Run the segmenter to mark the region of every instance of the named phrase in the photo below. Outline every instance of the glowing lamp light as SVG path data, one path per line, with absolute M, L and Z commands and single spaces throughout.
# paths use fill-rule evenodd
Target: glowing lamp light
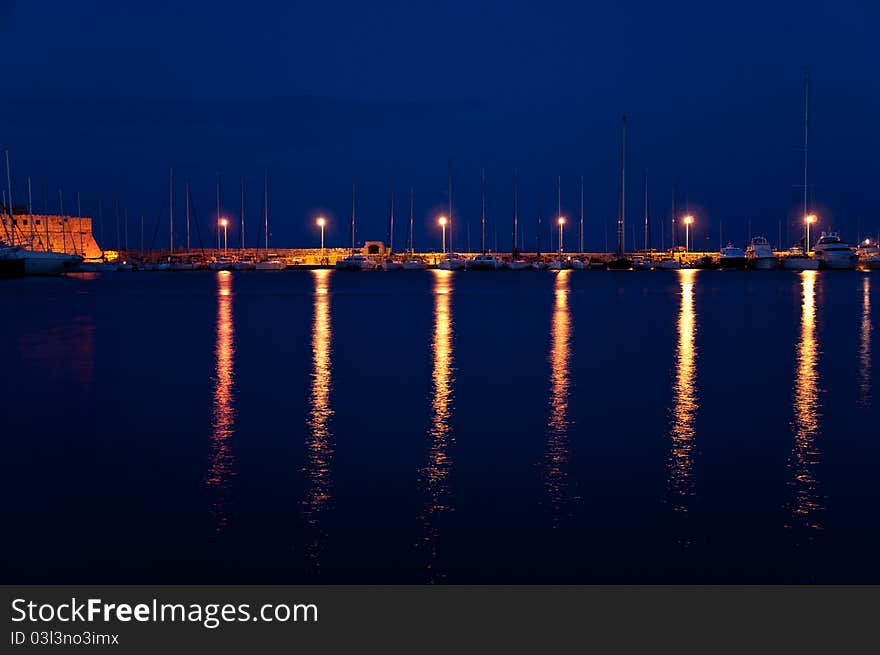
M 438 220 L 439 225 L 443 226 L 447 226 L 448 220 L 446 216 L 440 216 Z
M 228 226 L 228 220 L 224 218 L 220 219 L 220 225 L 225 228 L 226 227 Z
M 326 219 L 323 217 L 318 217 L 316 222 L 319 227 L 324 227 L 326 224 Z
M 805 217 L 805 222 L 809 224 L 815 223 L 817 220 L 817 216 L 814 214 L 810 214 Z
M 694 222 L 694 218 L 692 215 L 688 215 L 684 217 L 684 220 L 685 224 L 689 225 L 693 223 Z
M 564 225 L 566 221 L 565 217 L 560 216 L 558 219 L 558 223 L 560 226 Z

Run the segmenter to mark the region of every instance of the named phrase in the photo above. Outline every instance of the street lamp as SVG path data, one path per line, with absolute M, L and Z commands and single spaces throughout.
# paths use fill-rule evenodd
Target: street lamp
M 559 238 L 558 247 L 559 257 L 562 258 L 563 248 L 563 226 L 566 222 L 564 217 L 560 216 L 558 219 L 559 233 Z
M 805 244 L 805 254 L 809 254 L 810 250 L 810 225 L 817 221 L 817 216 L 814 214 L 809 214 L 804 218 L 806 232 L 805 237 L 806 241 Z
M 321 233 L 321 262 L 323 265 L 325 260 L 324 243 L 324 228 L 326 224 L 326 220 L 323 216 L 319 216 L 316 221 L 317 225 L 320 227 Z
M 446 230 L 446 226 L 448 222 L 448 217 L 441 215 L 438 221 L 442 229 L 442 251 L 445 255 L 446 250 L 445 239 Z
M 220 218 L 220 225 L 223 229 L 224 239 L 224 254 L 228 253 L 228 243 L 227 234 L 228 220 L 225 218 Z M 219 240 L 219 231 L 218 233 L 218 242 Z
M 688 215 L 683 218 L 686 228 L 686 239 L 685 252 L 689 252 L 689 229 L 690 225 L 694 222 L 694 218 L 692 215 Z

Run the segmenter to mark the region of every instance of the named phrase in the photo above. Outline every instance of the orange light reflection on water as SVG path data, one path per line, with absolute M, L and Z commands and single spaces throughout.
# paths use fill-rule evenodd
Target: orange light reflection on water
M 305 472 L 310 484 L 303 502 L 304 517 L 313 537 L 307 545 L 307 553 L 316 566 L 324 536 L 320 520 L 321 514 L 331 503 L 331 461 L 333 453 L 330 423 L 333 413 L 330 402 L 332 383 L 332 332 L 329 291 L 331 270 L 327 269 L 312 270 L 314 289 L 312 336 L 312 361 L 311 384 L 309 401 L 307 455 Z
M 550 369 L 550 410 L 548 422 L 548 435 L 547 450 L 545 454 L 545 478 L 544 482 L 554 520 L 554 527 L 561 518 L 568 481 L 568 476 L 566 466 L 569 460 L 568 433 L 569 422 L 568 415 L 570 375 L 570 346 L 571 324 L 568 300 L 570 270 L 560 270 L 556 275 L 554 285 L 554 307 L 551 325 L 551 349 L 549 357 Z
M 437 568 L 439 530 L 437 524 L 438 516 L 452 509 L 449 496 L 448 479 L 452 465 L 449 450 L 452 439 L 450 431 L 450 419 L 453 407 L 454 358 L 453 347 L 453 321 L 451 307 L 451 295 L 453 288 L 454 273 L 446 270 L 432 269 L 434 300 L 434 322 L 431 348 L 433 357 L 431 406 L 432 418 L 428 435 L 430 440 L 429 447 L 428 463 L 422 470 L 422 477 L 427 497 L 427 504 L 422 517 L 424 532 L 422 540 L 428 551 L 429 582 L 435 582 L 445 578 L 445 572 Z
M 210 465 L 206 483 L 217 491 L 212 511 L 216 523 L 215 528 L 218 533 L 228 524 L 227 498 L 233 470 L 234 458 L 232 454 L 230 441 L 234 433 L 236 412 L 234 407 L 235 357 L 233 302 L 233 275 L 228 271 L 221 271 L 216 273 L 217 285 L 217 315 L 215 331 L 215 364 L 214 387 L 212 410 L 212 427 Z
M 815 470 L 818 463 L 820 453 L 815 442 L 820 433 L 819 379 L 818 364 L 819 346 L 816 334 L 816 283 L 818 275 L 817 271 L 803 271 L 802 276 L 801 331 L 797 349 L 797 362 L 795 376 L 793 404 L 794 414 L 793 424 L 794 444 L 789 463 L 793 473 L 791 484 L 794 489 L 794 498 L 792 506 L 792 524 L 788 527 L 799 527 L 814 530 L 822 529 L 817 515 L 823 508 L 819 494 Z
M 694 296 L 694 289 L 697 271 L 692 269 L 684 269 L 677 272 L 680 284 L 680 308 L 677 326 L 678 339 L 675 358 L 675 376 L 673 394 L 671 445 L 668 464 L 672 506 L 676 511 L 688 512 L 687 499 L 694 495 L 693 468 L 693 457 L 695 445 L 695 417 L 699 406 L 696 389 L 697 353 L 695 342 L 697 329 Z

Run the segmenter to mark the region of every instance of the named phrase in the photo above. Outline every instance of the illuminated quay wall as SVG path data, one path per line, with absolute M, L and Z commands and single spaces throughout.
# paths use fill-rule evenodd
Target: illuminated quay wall
M 351 248 L 325 248 L 322 255 L 321 248 L 270 248 L 268 252 L 270 257 L 279 259 L 289 264 L 301 264 L 307 266 L 317 266 L 323 263 L 334 265 L 336 261 L 350 255 Z M 262 248 L 218 248 L 188 249 L 175 247 L 173 256 L 190 257 L 195 259 L 210 260 L 219 257 L 228 257 L 234 259 L 263 259 L 267 251 Z M 130 249 L 128 253 L 129 258 L 151 261 L 163 261 L 171 254 L 168 248 L 147 250 Z M 705 256 L 718 258 L 718 253 L 708 252 L 676 253 L 676 258 L 686 262 L 695 261 Z M 436 264 L 444 255 L 438 251 L 423 251 L 414 253 L 430 264 Z M 595 252 L 582 253 L 597 263 L 615 259 L 615 253 Z M 370 252 L 363 248 L 355 248 L 355 254 L 366 254 L 375 259 L 381 259 L 387 255 L 384 249 L 378 253 Z M 555 252 L 542 251 L 540 258 L 548 260 L 556 256 Z M 537 256 L 535 252 L 521 252 L 520 256 L 531 260 Z M 510 252 L 491 252 L 503 259 L 510 259 Z M 481 253 L 469 252 L 456 251 L 463 256 L 471 258 Z M 581 254 L 565 250 L 564 256 L 573 256 Z M 395 252 L 393 256 L 397 259 L 404 257 L 402 252 Z M 659 259 L 662 253 L 652 253 L 653 259 Z
M 10 218 L 7 214 L 0 218 L 0 237 L 7 242 L 13 241 L 17 244 L 24 244 L 36 249 L 80 255 L 88 259 L 102 257 L 102 250 L 92 234 L 92 219 L 88 217 L 79 217 L 56 215 L 14 214 L 10 223 Z M 14 233 L 10 233 L 10 226 Z

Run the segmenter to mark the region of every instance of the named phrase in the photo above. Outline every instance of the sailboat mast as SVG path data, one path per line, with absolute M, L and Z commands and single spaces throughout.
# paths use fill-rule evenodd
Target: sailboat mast
M 169 236 L 170 254 L 173 254 L 173 168 L 169 168 Z
M 413 231 L 414 223 L 414 191 L 411 187 L 410 194 L 410 201 L 409 224 L 409 245 L 410 255 L 414 255 L 414 235 Z
M 33 216 L 32 198 L 31 183 L 31 179 L 29 175 L 27 179 L 28 197 L 28 207 L 29 221 L 31 228 L 31 247 L 33 248 L 35 240 L 35 230 Z
M 76 195 L 77 205 L 77 212 L 78 226 L 80 246 L 80 253 L 84 254 L 84 250 L 83 233 L 81 219 L 82 219 L 81 208 L 81 198 L 78 190 Z
M 190 184 L 187 180 L 185 187 L 185 200 L 186 222 L 186 246 L 188 252 L 191 248 L 191 241 L 190 218 Z
M 217 250 L 219 255 L 220 247 L 220 226 L 221 216 L 220 193 L 220 177 L 219 172 L 216 177 L 216 210 L 217 216 L 216 220 L 217 234 Z
M 352 185 L 352 199 L 351 222 L 351 254 L 354 255 L 355 243 L 355 214 L 356 190 L 355 183 L 353 180 Z
M 624 114 L 621 120 L 621 182 L 619 208 L 618 231 L 618 239 L 617 254 L 618 258 L 622 258 L 625 251 L 625 163 L 626 141 L 626 115 Z
M 486 254 L 486 248 L 485 241 L 486 235 L 485 223 L 486 217 L 486 181 L 485 168 L 482 169 L 481 188 L 481 254 Z
M 391 255 L 393 252 L 394 219 L 394 193 L 392 188 L 390 196 L 390 205 L 389 228 L 389 250 L 388 254 Z
M 10 235 L 11 245 L 15 246 L 15 229 L 13 216 L 12 201 L 11 174 L 9 160 L 9 153 L 7 149 L 5 152 L 7 178 L 8 200 L 7 213 L 9 217 L 9 229 L 8 231 Z
M 269 217 L 268 212 L 268 173 L 266 170 L 264 177 L 264 219 L 265 241 L 266 256 L 268 257 L 268 248 L 269 236 L 268 221 Z
M 448 166 L 448 224 L 447 228 L 449 252 L 454 252 L 454 249 L 452 245 L 453 225 L 453 193 L 452 170 L 452 163 L 450 159 Z
M 243 176 L 240 179 L 241 212 L 241 240 L 240 238 L 241 246 L 241 253 L 244 254 L 245 246 L 245 184 Z
M 513 227 L 513 242 L 512 255 L 515 255 L 517 251 L 518 227 L 518 172 L 515 170 L 514 183 L 514 204 Z
M 809 252 L 810 245 L 807 241 L 807 229 L 806 218 L 808 215 L 808 148 L 809 126 L 809 72 L 806 72 L 804 78 L 804 100 L 805 104 L 804 115 L 804 155 L 803 178 L 803 217 L 805 234 L 804 235 L 804 246 L 805 252 Z
M 649 216 L 648 183 L 648 175 L 646 169 L 644 176 L 644 190 L 645 198 L 644 196 L 645 212 L 644 235 L 644 246 L 645 252 L 647 255 L 649 248 Z
M 580 205 L 579 228 L 579 254 L 583 255 L 584 249 L 584 180 L 582 175 L 580 178 Z

